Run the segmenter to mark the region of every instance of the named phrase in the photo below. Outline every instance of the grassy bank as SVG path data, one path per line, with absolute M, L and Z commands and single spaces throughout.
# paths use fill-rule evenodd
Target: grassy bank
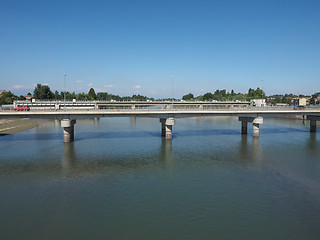
M 22 119 L 1 119 L 0 122 L 0 135 L 4 135 L 16 133 L 24 131 L 35 127 L 38 126 L 38 123 L 26 118 Z

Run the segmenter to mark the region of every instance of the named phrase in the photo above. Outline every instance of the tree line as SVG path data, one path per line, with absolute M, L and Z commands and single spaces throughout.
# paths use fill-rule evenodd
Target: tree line
M 263 99 L 267 98 L 265 93 L 262 89 L 258 88 L 255 90 L 250 88 L 247 94 L 239 93 L 235 93 L 233 89 L 231 92 L 227 92 L 225 89 L 221 90 L 217 90 L 213 93 L 209 92 L 202 95 L 196 97 L 191 93 L 187 94 L 182 97 L 182 100 L 189 101 L 214 101 L 212 100 L 221 101 L 249 101 L 252 99 Z
M 88 93 L 62 92 L 64 91 L 58 92 L 59 91 L 52 92 L 48 85 L 37 84 L 33 92 L 33 98 L 43 100 L 71 100 L 75 99 L 78 101 L 99 100 L 108 101 L 114 100 L 117 101 L 145 101 L 149 100 L 154 101 L 155 99 L 140 95 L 141 94 L 135 95 L 122 97 L 118 95 L 115 95 L 104 92 L 95 93 L 95 90 L 91 87 Z M 209 92 L 195 97 L 192 93 L 187 94 L 182 97 L 182 100 L 187 101 L 249 101 L 252 99 L 267 99 L 265 92 L 259 88 L 255 89 L 249 88 L 248 92 L 244 94 L 242 93 L 235 93 L 233 89 L 228 93 L 225 89 L 221 90 L 217 90 L 213 93 Z M 271 99 L 271 104 L 281 103 L 285 103 L 290 104 L 293 98 L 302 97 L 307 97 L 309 96 L 301 95 L 288 94 L 282 95 L 277 94 L 273 95 L 267 97 Z M 0 96 L 0 105 L 7 104 L 12 104 L 14 100 L 25 100 L 25 97 L 21 95 L 18 97 L 9 91 L 7 92 L 3 92 Z M 319 92 L 312 95 L 310 100 L 310 104 L 320 104 L 316 100 L 320 94 Z M 165 99 L 156 99 L 158 100 L 172 100 L 170 97 Z M 30 92 L 26 95 L 32 95 Z
M 33 98 L 41 100 L 61 100 L 61 101 L 65 100 L 69 101 L 75 99 L 78 101 L 101 100 L 108 101 L 114 100 L 117 101 L 145 101 L 149 100 L 154 101 L 154 98 L 150 98 L 139 94 L 138 95 L 126 96 L 122 97 L 118 95 L 115 95 L 104 92 L 95 93 L 95 91 L 92 87 L 87 93 L 81 92 L 83 93 L 67 92 L 69 91 L 63 92 L 64 91 L 58 92 L 59 91 L 52 92 L 48 85 L 37 84 L 33 92 Z M 19 96 L 14 95 L 11 91 L 4 91 L 0 96 L 0 105 L 8 104 L 12 104 L 14 100 L 23 100 L 27 99 L 23 95 Z M 31 96 L 32 94 L 29 92 L 27 95 Z

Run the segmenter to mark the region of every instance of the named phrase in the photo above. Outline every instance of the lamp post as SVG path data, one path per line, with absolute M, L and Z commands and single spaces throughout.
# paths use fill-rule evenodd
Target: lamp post
M 66 111 L 66 74 L 64 74 L 64 111 Z
M 172 83 L 172 111 L 174 109 L 173 105 L 174 99 L 174 94 L 173 85 L 174 77 L 173 76 L 171 77 Z
M 262 81 L 262 90 L 261 88 L 262 92 L 261 90 L 262 97 L 263 99 L 263 93 L 264 83 L 264 79 L 260 80 Z

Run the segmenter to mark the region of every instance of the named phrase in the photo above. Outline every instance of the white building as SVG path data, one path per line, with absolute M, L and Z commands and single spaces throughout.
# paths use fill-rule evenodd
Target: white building
M 266 102 L 265 99 L 252 99 L 251 101 L 251 105 L 254 106 L 261 107 L 266 106 Z

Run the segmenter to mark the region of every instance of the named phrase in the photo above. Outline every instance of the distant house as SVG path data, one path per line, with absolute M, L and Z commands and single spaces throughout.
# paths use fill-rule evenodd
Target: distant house
M 307 99 L 305 98 L 300 98 L 299 101 L 299 106 L 306 106 L 307 103 Z
M 306 106 L 307 104 L 308 101 L 309 103 L 309 99 L 305 98 L 293 98 L 291 101 L 292 104 L 302 106 Z
M 25 99 L 27 100 L 31 100 L 33 97 L 33 95 L 27 95 L 23 97 L 27 98 Z
M 268 100 L 267 101 L 268 103 L 275 100 L 275 98 L 274 97 L 270 97 L 266 99 Z

